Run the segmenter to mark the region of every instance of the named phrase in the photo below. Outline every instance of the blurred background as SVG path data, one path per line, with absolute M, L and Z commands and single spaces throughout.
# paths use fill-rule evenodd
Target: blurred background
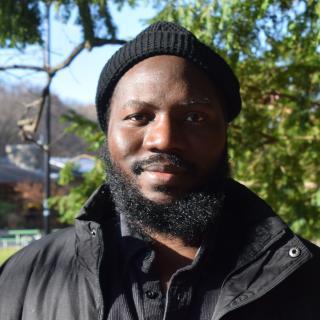
M 91 0 L 23 1 L 1 0 L 0 5 L 0 264 L 13 252 L 45 234 L 73 223 L 75 217 L 86 200 L 96 187 L 105 181 L 104 167 L 99 155 L 105 140 L 97 125 L 94 102 L 96 86 L 100 72 L 107 60 L 122 44 L 131 39 L 151 23 L 160 20 L 175 21 L 188 29 L 227 60 L 240 80 L 243 103 L 242 113 L 229 128 L 229 154 L 233 177 L 242 182 L 266 200 L 294 231 L 316 243 L 320 237 L 320 191 L 319 187 L 320 113 L 320 2 L 316 0 L 295 1 L 233 0 L 228 1 L 208 0 L 163 1 L 151 0 Z

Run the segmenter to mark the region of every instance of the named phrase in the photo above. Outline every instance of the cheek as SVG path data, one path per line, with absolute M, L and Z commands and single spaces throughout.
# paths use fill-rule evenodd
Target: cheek
M 122 128 L 119 126 L 112 126 L 108 132 L 108 145 L 111 158 L 115 161 L 120 164 L 127 161 L 131 162 L 130 161 L 132 156 L 137 153 L 141 144 L 141 140 L 139 135 L 133 133 L 126 128 Z
M 193 153 L 199 166 L 204 170 L 210 169 L 219 162 L 224 150 L 226 143 L 226 132 L 225 128 L 220 128 L 216 130 L 209 130 L 208 132 L 204 132 L 200 135 L 196 135 L 190 136 L 189 140 L 193 147 L 194 152 Z

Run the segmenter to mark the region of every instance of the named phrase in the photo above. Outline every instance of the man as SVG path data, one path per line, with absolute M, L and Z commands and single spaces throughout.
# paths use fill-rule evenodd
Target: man
M 97 108 L 99 124 L 107 136 L 106 156 L 108 184 L 101 186 L 83 207 L 74 227 L 58 232 L 32 244 L 11 258 L 4 267 L 0 279 L 0 320 L 81 319 L 238 319 L 320 319 L 318 304 L 320 296 L 319 265 L 319 248 L 295 236 L 261 199 L 243 186 L 230 178 L 227 156 L 227 125 L 240 113 L 241 103 L 238 81 L 230 68 L 222 58 L 200 42 L 188 31 L 176 24 L 165 22 L 158 22 L 147 29 L 113 55 L 101 73 L 97 93 Z

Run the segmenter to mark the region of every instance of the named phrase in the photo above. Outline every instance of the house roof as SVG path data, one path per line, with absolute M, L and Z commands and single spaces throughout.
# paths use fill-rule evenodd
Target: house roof
M 38 181 L 42 181 L 43 177 L 42 173 L 38 171 L 35 171 L 23 169 L 19 167 L 13 163 L 9 161 L 9 159 L 5 157 L 1 157 L 0 160 L 0 183 L 14 183 L 24 181 L 30 181 L 34 182 Z
M 40 170 L 34 170 L 25 168 L 18 166 L 12 162 L 6 157 L 0 157 L 0 184 L 7 183 L 15 183 L 25 181 L 37 182 L 43 180 L 43 172 Z M 95 160 L 92 156 L 86 155 L 80 155 L 73 158 L 57 157 L 53 157 L 50 159 L 51 175 L 51 179 L 57 179 L 60 170 L 65 166 L 67 162 L 71 162 L 75 164 L 74 173 L 77 175 L 81 175 L 92 170 L 95 164 Z

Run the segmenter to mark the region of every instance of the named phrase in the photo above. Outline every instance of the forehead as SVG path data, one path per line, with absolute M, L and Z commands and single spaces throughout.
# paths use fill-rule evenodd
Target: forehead
M 157 99 L 172 96 L 178 99 L 179 97 L 200 98 L 206 97 L 211 98 L 216 98 L 218 94 L 212 81 L 205 72 L 191 62 L 183 58 L 175 56 L 162 55 L 148 58 L 135 65 L 124 74 L 117 84 L 113 93 L 111 101 L 111 105 L 116 102 L 131 98 L 140 99 Z

